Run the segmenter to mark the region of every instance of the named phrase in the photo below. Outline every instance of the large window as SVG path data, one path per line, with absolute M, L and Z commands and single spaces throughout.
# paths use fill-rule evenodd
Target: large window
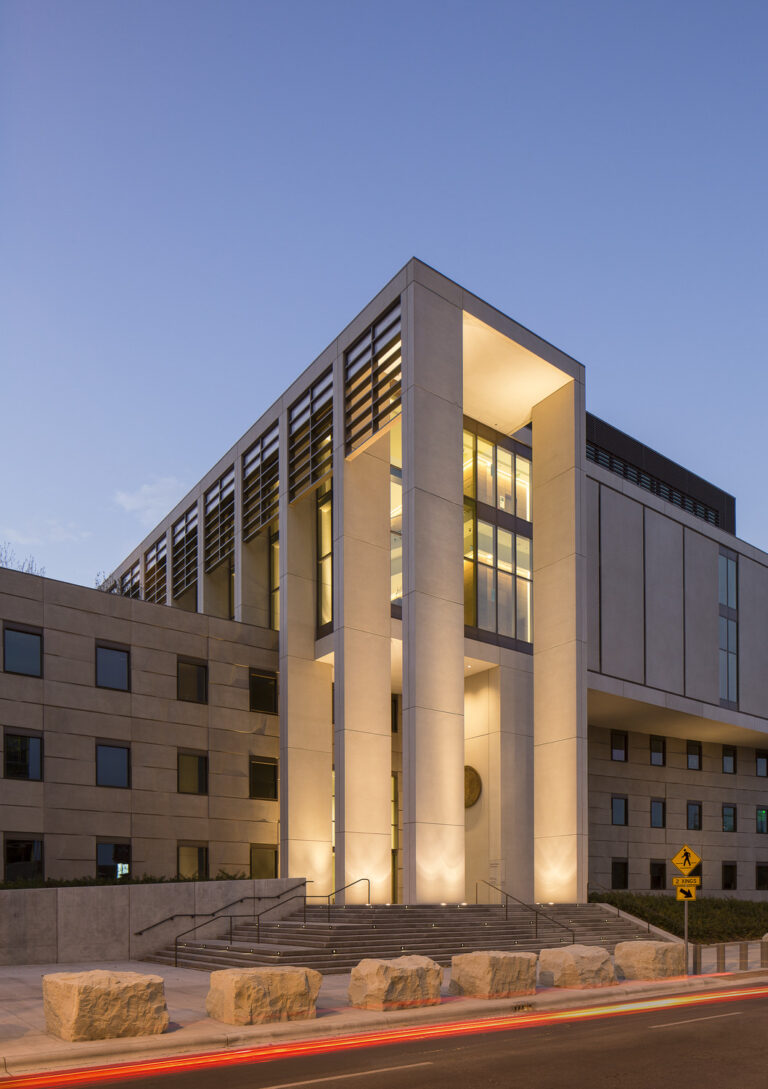
M 130 787 L 130 749 L 126 746 L 103 744 L 96 744 L 96 785 L 109 787 L 126 788 Z
M 757 750 L 755 756 L 755 776 L 764 777 L 768 776 L 768 752 L 761 750 Z
M 650 764 L 654 766 L 665 766 L 666 762 L 666 738 L 658 736 L 650 736 Z
M 317 628 L 321 631 L 331 625 L 333 620 L 333 533 L 332 516 L 333 506 L 331 482 L 327 481 L 318 489 L 317 500 L 316 544 L 317 554 Z
M 207 704 L 207 665 L 203 663 L 180 659 L 177 663 L 177 698 L 183 701 Z
M 758 806 L 756 809 L 756 833 L 761 834 L 768 834 L 768 807 L 762 806 Z
M 666 864 L 664 860 L 652 860 L 650 862 L 649 874 L 651 890 L 664 890 L 666 887 Z
M 253 799 L 270 800 L 278 800 L 278 764 L 276 760 L 266 757 L 251 756 L 249 760 L 249 797 Z
M 129 877 L 131 870 L 131 848 L 129 843 L 100 843 L 96 846 L 96 859 L 97 877 L 116 879 Z
M 203 843 L 185 843 L 177 845 L 177 871 L 180 878 L 200 880 L 207 880 L 209 873 L 208 845 Z
M 611 730 L 611 761 L 626 762 L 628 759 L 628 739 L 627 732 Z
M 611 799 L 611 823 L 614 825 L 628 825 L 628 798 L 625 796 L 618 796 L 614 795 Z
M 722 828 L 723 832 L 737 832 L 737 807 L 733 804 L 722 804 Z
M 44 866 L 43 843 L 42 839 L 29 838 L 5 838 L 5 882 L 32 880 L 42 880 L 44 876 Z
M 96 645 L 96 686 L 123 691 L 128 691 L 130 687 L 129 651 L 122 649 L 118 649 L 100 645 Z
M 723 745 L 722 750 L 722 767 L 723 773 L 730 774 L 735 774 L 737 769 L 737 756 L 735 747 Z
M 768 891 L 768 864 L 761 864 L 757 863 L 755 869 L 755 888 L 759 891 Z
M 721 881 L 721 885 L 723 890 L 733 891 L 737 889 L 738 885 L 737 878 L 737 863 L 734 861 L 722 862 Z
M 203 795 L 208 794 L 208 758 L 206 754 L 185 752 L 177 752 L 177 789 L 179 793 Z
M 687 741 L 686 745 L 687 761 L 687 766 L 688 770 L 702 770 L 702 746 L 700 742 L 694 741 Z
M 42 677 L 42 633 L 10 627 L 5 627 L 4 632 L 3 666 L 5 672 L 37 677 Z
M 277 673 L 252 669 L 249 672 L 249 707 L 251 711 L 274 715 L 278 715 L 278 680 Z
M 463 442 L 464 504 L 464 578 L 465 626 L 476 630 L 471 634 L 484 639 L 487 632 L 498 637 L 495 641 L 511 645 L 523 644 L 526 649 L 532 644 L 532 539 L 530 485 L 530 457 L 521 454 L 522 445 L 512 440 L 494 440 L 488 435 L 465 430 Z
M 701 831 L 702 827 L 702 804 L 699 802 L 693 802 L 689 801 L 687 804 L 687 830 Z
M 719 596 L 719 687 L 721 704 L 736 705 L 738 700 L 738 640 L 737 563 L 736 554 L 726 549 L 721 549 L 718 568 L 719 580 L 718 592 Z
M 650 826 L 654 828 L 664 828 L 666 821 L 666 805 L 664 799 L 651 799 L 650 806 Z
M 6 731 L 4 739 L 4 777 L 10 779 L 41 781 L 43 777 L 43 740 L 41 735 L 22 735 Z
M 611 862 L 611 889 L 628 889 L 628 860 L 625 858 L 614 858 Z

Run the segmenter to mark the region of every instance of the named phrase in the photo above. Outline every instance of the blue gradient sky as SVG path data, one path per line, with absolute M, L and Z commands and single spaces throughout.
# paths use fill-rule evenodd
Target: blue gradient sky
M 33 555 L 51 576 L 92 585 L 97 571 L 111 569 L 411 255 L 419 256 L 586 364 L 589 409 L 735 494 L 739 535 L 768 548 L 768 509 L 764 495 L 768 251 L 766 237 L 768 76 L 765 61 L 768 9 L 764 3 L 489 2 L 240 0 L 5 0 L 0 7 L 0 397 L 0 538 Z

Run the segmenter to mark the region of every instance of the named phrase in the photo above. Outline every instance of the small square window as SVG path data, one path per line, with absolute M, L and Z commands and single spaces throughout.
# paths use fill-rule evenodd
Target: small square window
M 98 843 L 96 849 L 97 877 L 110 879 L 129 878 L 131 865 L 131 848 L 129 843 Z
M 722 830 L 725 832 L 737 832 L 737 806 L 725 803 L 722 807 Z
M 664 860 L 650 860 L 650 890 L 664 890 L 666 887 L 666 864 Z
M 654 766 L 665 766 L 666 762 L 666 738 L 658 736 L 650 736 L 650 764 Z
M 249 674 L 249 703 L 251 711 L 274 715 L 278 715 L 278 685 L 277 674 L 273 672 L 267 672 L 250 669 Z
M 628 860 L 625 858 L 618 859 L 614 858 L 611 863 L 611 889 L 628 889 Z
M 177 756 L 177 789 L 179 793 L 204 795 L 208 793 L 208 755 L 179 752 Z
M 723 746 L 722 753 L 722 772 L 728 774 L 735 774 L 737 769 L 736 760 L 736 748 L 731 746 Z
M 35 736 L 6 733 L 4 740 L 4 774 L 5 778 L 36 781 L 41 781 L 43 777 L 43 740 L 41 736 Z
M 761 834 L 768 834 L 768 807 L 757 807 L 756 812 L 756 833 Z
M 26 838 L 22 839 L 5 839 L 5 882 L 32 880 L 43 880 L 44 876 L 43 853 L 43 839 Z
M 768 752 L 761 750 L 756 750 L 756 759 L 755 774 L 759 777 L 768 777 Z
M 249 762 L 249 795 L 250 799 L 277 800 L 278 796 L 278 761 L 265 757 L 250 757 Z
M 689 802 L 687 804 L 687 829 L 690 830 L 700 831 L 702 827 L 702 806 L 700 802 Z
M 128 747 L 103 744 L 96 744 L 96 785 L 102 786 L 124 788 L 130 787 L 130 751 Z
M 250 844 L 250 878 L 255 879 L 273 879 L 278 877 L 278 851 L 274 845 Z
M 768 864 L 756 864 L 755 875 L 755 886 L 757 891 L 768 891 Z
M 207 703 L 207 664 L 179 659 L 177 663 L 177 696 L 179 700 L 203 704 Z
M 38 677 L 42 677 L 42 634 L 38 632 L 33 632 L 6 627 L 4 633 L 3 667 L 5 672 Z
M 628 748 L 627 733 L 620 731 L 611 731 L 611 761 L 627 762 L 628 757 Z
M 665 801 L 662 799 L 651 799 L 650 806 L 650 826 L 656 828 L 665 828 Z
M 115 690 L 128 691 L 130 686 L 129 652 L 126 650 L 96 645 L 96 686 Z
M 737 866 L 736 862 L 722 862 L 722 889 L 732 891 L 737 889 Z
M 687 741 L 687 766 L 688 770 L 701 770 L 702 766 L 702 747 L 700 742 L 694 741 Z
M 612 825 L 627 825 L 628 821 L 628 800 L 626 796 L 612 796 L 611 803 Z
M 208 859 L 208 844 L 177 844 L 177 867 L 178 877 L 197 880 L 207 880 L 209 864 Z

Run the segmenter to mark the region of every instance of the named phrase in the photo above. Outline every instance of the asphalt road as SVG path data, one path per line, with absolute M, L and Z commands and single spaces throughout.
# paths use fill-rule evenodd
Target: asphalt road
M 445 1039 L 430 1039 L 205 1070 L 190 1070 L 117 1083 L 125 1089 L 289 1089 L 337 1089 L 524 1089 L 689 1089 L 768 1089 L 768 988 L 764 997 L 696 1006 L 687 1005 L 611 1017 L 566 1021 L 547 1020 L 535 1026 Z

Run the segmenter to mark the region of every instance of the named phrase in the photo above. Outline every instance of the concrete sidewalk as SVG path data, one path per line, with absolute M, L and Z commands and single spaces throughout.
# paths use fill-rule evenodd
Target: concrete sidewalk
M 536 995 L 500 1000 L 463 999 L 448 994 L 449 969 L 445 971 L 441 1005 L 410 1010 L 379 1012 L 352 1009 L 346 1001 L 350 975 L 325 976 L 320 990 L 316 1020 L 249 1026 L 230 1026 L 207 1018 L 205 1000 L 209 983 L 208 973 L 127 961 L 68 965 L 0 966 L 0 1078 L 39 1071 L 160 1058 L 169 1055 L 200 1052 L 370 1031 L 410 1024 L 426 1024 L 503 1015 L 524 1011 L 593 1006 L 744 985 L 768 984 L 768 970 L 691 977 L 665 981 L 623 983 L 599 989 L 575 990 L 539 988 Z M 153 973 L 163 976 L 171 1023 L 165 1035 L 76 1043 L 66 1042 L 45 1034 L 41 977 L 50 972 L 79 971 L 95 968 Z

